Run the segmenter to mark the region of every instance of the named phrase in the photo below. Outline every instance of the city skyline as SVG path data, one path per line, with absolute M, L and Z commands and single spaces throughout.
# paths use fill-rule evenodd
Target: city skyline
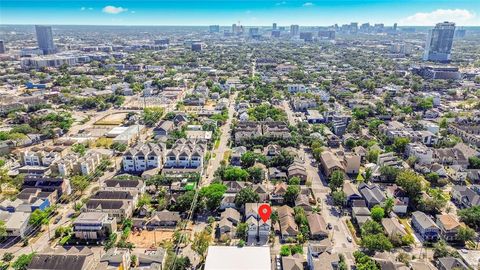
M 254 1 L 250 0 L 231 2 L 220 0 L 213 0 L 197 2 L 189 0 L 175 1 L 167 0 L 154 2 L 147 0 L 133 1 L 129 0 L 115 1 L 86 1 L 74 0 L 67 3 L 54 0 L 41 1 L 31 0 L 4 0 L 0 8 L 0 24 L 49 24 L 56 25 L 60 24 L 79 25 L 175 25 L 182 26 L 193 25 L 204 26 L 215 24 L 226 26 L 239 22 L 243 25 L 250 26 L 271 25 L 274 21 L 280 26 L 288 26 L 292 24 L 298 24 L 302 26 L 325 26 L 352 22 L 365 23 L 384 23 L 388 25 L 396 24 L 406 26 L 433 26 L 440 21 L 453 21 L 458 26 L 480 26 L 480 21 L 479 17 L 480 9 L 474 1 L 465 0 L 457 1 L 433 1 L 429 0 L 417 1 L 410 0 L 404 1 L 371 0 L 365 1 L 352 0 L 328 1 L 293 0 L 289 1 L 276 0 Z

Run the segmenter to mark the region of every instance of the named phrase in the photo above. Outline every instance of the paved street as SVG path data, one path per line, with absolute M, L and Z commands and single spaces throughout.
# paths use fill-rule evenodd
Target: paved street
M 228 119 L 224 125 L 219 129 L 221 130 L 220 143 L 218 148 L 212 151 L 212 157 L 206 170 L 205 184 L 209 183 L 213 180 L 213 176 L 215 172 L 219 167 L 221 162 L 223 159 L 225 151 L 229 150 L 228 146 L 230 137 L 232 120 L 233 119 L 233 115 L 235 111 L 235 100 L 239 92 L 235 92 L 230 98 L 230 103 L 228 109 Z
M 352 253 L 359 248 L 354 241 L 350 242 L 346 239 L 349 236 L 353 238 L 345 222 L 347 218 L 342 216 L 336 210 L 336 208 L 328 204 L 328 195 L 330 194 L 330 190 L 325 179 L 317 167 L 315 166 L 316 162 L 313 157 L 308 151 L 308 147 L 302 145 L 299 150 L 299 157 L 305 160 L 308 178 L 312 183 L 312 189 L 316 197 L 320 204 L 322 214 L 326 222 L 331 224 L 333 228 L 330 236 L 334 246 L 334 252 L 344 254 L 349 265 L 353 265 L 354 263 Z M 287 115 L 290 124 L 295 126 L 296 119 L 292 110 L 287 101 L 283 101 L 283 106 Z

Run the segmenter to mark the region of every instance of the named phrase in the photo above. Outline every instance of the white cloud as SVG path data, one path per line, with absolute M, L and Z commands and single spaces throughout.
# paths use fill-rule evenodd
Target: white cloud
M 131 11 L 132 15 L 133 14 L 137 13 L 135 11 Z
M 307 2 L 302 5 L 304 7 L 308 7 L 313 6 L 315 5 L 311 2 Z
M 281 1 L 283 2 L 277 2 L 275 5 L 277 6 L 284 5 L 288 2 L 284 1 Z
M 476 17 L 475 13 L 465 9 L 438 9 L 431 12 L 425 12 L 427 13 L 420 12 L 402 19 L 398 22 L 402 25 L 425 26 L 431 26 L 437 23 L 445 21 L 449 21 L 454 22 L 459 25 L 475 25 L 474 21 Z
M 112 14 L 117 14 L 128 11 L 128 9 L 127 8 L 111 6 L 106 6 L 101 10 L 105 13 Z
M 83 11 L 87 9 L 85 7 L 80 7 L 82 8 L 79 10 Z

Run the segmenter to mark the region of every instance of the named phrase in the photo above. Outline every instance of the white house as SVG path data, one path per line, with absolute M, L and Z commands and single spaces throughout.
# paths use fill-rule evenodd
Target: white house
M 205 141 L 201 140 L 193 140 L 179 139 L 167 153 L 164 168 L 198 168 L 203 166 L 203 158 L 206 151 L 206 145 Z
M 306 88 L 305 85 L 301 84 L 290 84 L 286 86 L 288 87 L 287 88 L 289 93 L 300 93 L 298 92 L 304 93 L 306 92 Z
M 123 170 L 126 172 L 142 172 L 150 169 L 161 168 L 165 159 L 165 146 L 162 144 L 147 143 L 149 144 L 138 144 L 126 152 L 123 157 Z
M 411 156 L 417 158 L 418 163 L 422 165 L 427 164 L 431 164 L 433 160 L 433 150 L 430 148 L 422 144 L 418 143 L 409 143 L 406 148 L 406 155 L 410 157 Z

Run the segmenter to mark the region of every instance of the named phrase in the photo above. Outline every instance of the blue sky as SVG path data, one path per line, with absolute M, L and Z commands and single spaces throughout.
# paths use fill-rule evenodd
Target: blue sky
M 0 0 L 0 24 L 59 24 L 98 25 L 208 25 L 213 24 L 228 25 L 239 22 L 243 25 L 269 25 L 273 22 L 283 25 L 297 24 L 305 26 L 341 24 L 351 22 L 364 22 L 377 23 L 381 22 L 390 25 L 397 21 L 401 25 L 432 25 L 437 22 L 447 20 L 453 21 L 460 25 L 480 26 L 480 7 L 479 0 L 348 0 L 186 0 L 120 0 L 114 1 L 78 0 Z

